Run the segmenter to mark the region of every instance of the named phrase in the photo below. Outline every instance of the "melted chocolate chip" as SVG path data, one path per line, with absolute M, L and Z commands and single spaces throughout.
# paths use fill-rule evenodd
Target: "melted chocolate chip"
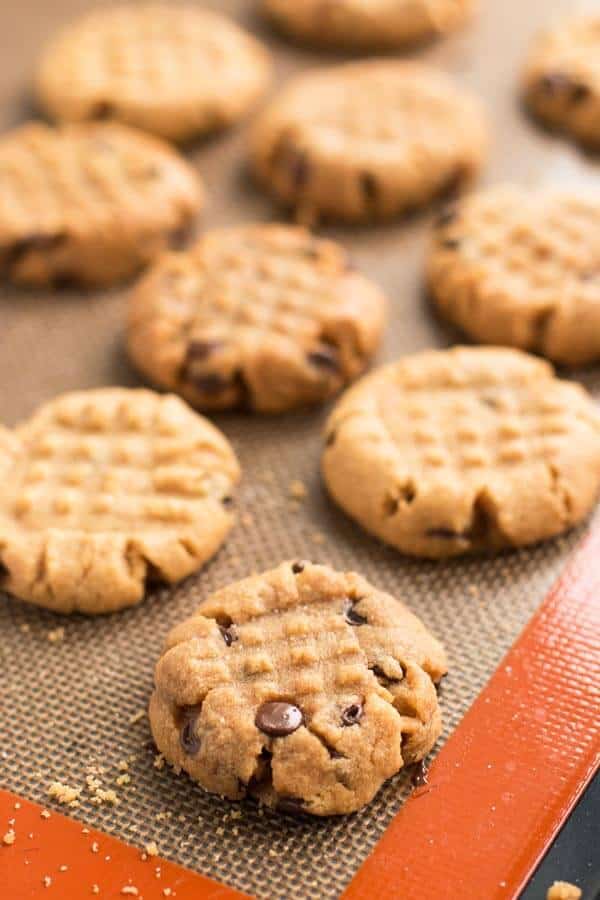
M 298 707 L 290 703 L 282 701 L 272 701 L 261 704 L 256 713 L 255 724 L 260 730 L 269 735 L 276 737 L 286 736 L 297 730 L 303 723 L 303 714 Z
M 327 345 L 323 345 L 307 354 L 308 361 L 317 368 L 331 372 L 339 372 L 339 358 L 336 349 Z
M 115 113 L 115 107 L 111 102 L 104 100 L 98 100 L 93 106 L 90 111 L 90 118 L 96 120 L 104 120 L 113 117 Z
M 278 798 L 277 805 L 277 809 L 284 812 L 297 813 L 305 811 L 305 807 L 303 799 L 290 796 L 282 796 Z
M 215 394 L 220 393 L 232 385 L 230 382 L 219 375 L 215 373 L 207 373 L 200 375 L 192 375 L 189 379 L 198 390 L 207 394 Z
M 201 744 L 200 739 L 196 732 L 196 726 L 201 710 L 201 705 L 195 705 L 197 706 L 185 707 L 180 710 L 180 743 L 185 753 L 192 756 L 199 752 Z
M 361 615 L 355 608 L 355 604 L 359 601 L 347 599 L 343 609 L 344 620 L 351 626 L 361 626 L 367 624 L 367 618 Z
M 341 720 L 342 727 L 349 727 L 359 723 L 363 715 L 363 705 L 359 703 L 355 703 L 346 708 L 342 713 Z
M 567 74 L 560 72 L 556 72 L 545 75 L 540 81 L 540 89 L 545 93 L 553 97 L 565 97 L 569 102 L 578 103 L 588 98 L 590 94 L 589 88 L 584 84 L 573 79 Z
M 189 344 L 187 350 L 187 362 L 204 360 L 219 348 L 222 346 L 222 342 L 215 340 L 192 340 Z
M 362 172 L 360 178 L 360 184 L 362 193 L 369 204 L 373 203 L 377 200 L 379 189 L 377 180 L 373 174 L 369 172 Z
M 327 447 L 331 447 L 334 444 L 337 437 L 337 431 L 333 430 L 327 434 L 326 438 L 326 442 L 325 442 Z
M 232 626 L 226 627 L 219 625 L 219 629 L 225 643 L 229 647 L 236 641 L 238 640 L 238 636 L 234 631 Z
M 292 572 L 295 574 L 299 574 L 303 572 L 305 568 L 306 563 L 299 561 L 297 561 L 292 564 Z
M 428 784 L 428 767 L 425 761 L 422 760 L 414 765 L 411 776 L 411 780 L 413 787 L 417 788 Z
M 222 503 L 224 507 L 229 508 L 234 504 L 234 499 L 231 495 L 227 495 L 221 498 L 221 503 Z

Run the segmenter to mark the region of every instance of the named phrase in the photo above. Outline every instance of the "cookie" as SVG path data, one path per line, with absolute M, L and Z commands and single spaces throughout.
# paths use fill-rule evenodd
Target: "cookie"
M 59 612 L 105 613 L 140 602 L 148 581 L 173 583 L 193 572 L 216 552 L 232 526 L 231 499 L 240 472 L 236 458 L 226 438 L 206 420 L 191 411 L 178 397 L 159 395 L 149 391 L 106 388 L 63 395 L 41 407 L 31 418 L 13 431 L 0 429 L 0 588 L 22 599 Z
M 0 138 L 0 273 L 19 284 L 40 286 L 76 283 L 88 286 L 106 286 L 131 275 L 172 243 L 179 240 L 200 209 L 203 191 L 194 170 L 164 143 L 119 124 L 67 125 L 57 129 L 31 123 Z
M 579 365 L 600 359 L 600 196 L 502 186 L 469 197 L 445 210 L 438 219 L 428 262 L 428 281 L 430 292 L 441 314 L 478 342 L 507 345 L 539 353 L 560 364 Z
M 392 49 L 428 40 L 447 33 L 465 23 L 475 7 L 475 0 L 384 0 L 370 0 L 369 4 L 361 0 L 304 0 L 300 3 L 295 0 L 262 0 L 263 11 L 279 29 L 293 38 L 318 46 L 363 50 Z
M 349 222 L 384 220 L 408 212 L 436 198 L 452 193 L 473 177 L 479 169 L 485 153 L 486 132 L 479 103 L 461 91 L 442 72 L 414 63 L 391 61 L 367 61 L 304 73 L 291 82 L 259 117 L 252 139 L 253 166 L 258 179 L 282 202 L 295 208 L 299 219 L 309 222 L 319 217 Z
M 366 377 L 344 395 L 329 418 L 321 469 L 332 498 L 368 531 L 409 555 L 437 558 L 527 545 L 558 535 L 583 519 L 591 510 L 600 492 L 600 416 L 589 394 L 577 384 L 557 379 L 548 363 L 510 348 L 459 348 L 443 351 L 430 351 L 409 356 Z
M 207 790 L 235 800 L 250 795 L 277 809 L 323 815 L 350 813 L 370 801 L 386 779 L 407 764 L 423 759 L 440 735 L 441 717 L 434 685 L 446 672 L 445 652 L 420 621 L 399 601 L 375 588 L 357 574 L 336 572 L 325 566 L 298 561 L 243 580 L 211 595 L 193 617 L 171 631 L 155 672 L 155 689 L 150 702 L 150 723 L 157 747 L 177 770 L 184 770 Z
M 525 101 L 532 113 L 549 127 L 566 133 L 585 146 L 595 150 L 600 150 L 600 68 L 597 63 L 600 52 L 600 15 L 570 18 L 562 22 L 556 27 L 541 34 L 533 44 L 523 74 L 523 89 Z
M 152 382 L 178 392 L 199 409 L 218 409 L 241 406 L 263 412 L 277 412 L 325 400 L 362 371 L 378 345 L 384 323 L 385 301 L 379 289 L 351 267 L 345 250 L 331 241 L 317 239 L 303 229 L 279 225 L 247 225 L 208 232 L 189 252 L 162 256 L 141 281 L 130 298 L 128 344 L 131 360 Z
M 216 130 L 235 122 L 248 111 L 266 88 L 270 75 L 270 62 L 266 50 L 253 38 L 223 16 L 192 6 L 140 3 L 94 10 L 69 26 L 52 41 L 44 52 L 36 77 L 36 92 L 41 107 L 56 120 L 74 122 L 112 118 L 174 141 L 184 141 Z

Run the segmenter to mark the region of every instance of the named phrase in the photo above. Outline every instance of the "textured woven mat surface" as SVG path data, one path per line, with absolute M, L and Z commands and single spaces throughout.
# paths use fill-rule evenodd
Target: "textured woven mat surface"
M 120 805 L 95 807 L 85 789 L 74 816 L 137 844 L 155 839 L 163 855 L 263 898 L 336 898 L 388 824 L 409 788 L 403 774 L 387 785 L 368 809 L 340 821 L 313 821 L 259 812 L 251 803 L 239 806 L 213 799 L 166 767 L 156 769 L 147 720 L 131 721 L 144 710 L 151 687 L 153 666 L 168 628 L 191 612 L 209 590 L 292 557 L 305 557 L 361 571 L 378 586 L 403 597 L 447 645 L 452 669 L 441 693 L 446 735 L 453 729 L 558 574 L 579 533 L 535 549 L 491 559 L 437 564 L 409 561 L 367 537 L 329 503 L 319 482 L 318 463 L 324 411 L 265 420 L 229 415 L 216 418 L 237 449 L 245 471 L 238 527 L 212 564 L 175 590 L 156 593 L 134 610 L 101 619 L 63 619 L 7 599 L 0 603 L 1 722 L 0 785 L 44 803 L 51 780 L 82 788 L 90 765 L 103 766 L 103 787 L 115 787 L 119 761 L 130 758 L 130 784 L 119 788 Z M 37 404 L 65 390 L 109 384 L 139 384 L 123 353 L 124 291 L 85 295 L 18 292 L 5 287 L 0 290 L 0 421 L 11 424 L 28 415 Z M 571 0 L 506 0 L 501 4 L 482 1 L 483 15 L 469 30 L 419 54 L 449 70 L 487 99 L 495 139 L 485 180 L 589 182 L 598 178 L 598 166 L 561 142 L 540 134 L 522 115 L 514 94 L 516 70 L 531 34 L 551 16 L 572 9 Z M 357 263 L 384 285 L 393 303 L 382 360 L 429 346 L 451 344 L 456 336 L 435 321 L 421 295 L 420 274 L 428 216 L 407 224 L 367 230 L 329 231 L 350 248 Z M 28 116 L 27 83 L 41 41 L 52 29 L 92 3 L 81 0 L 23 0 L 0 8 L 0 122 L 5 129 Z M 275 208 L 254 189 L 244 169 L 244 129 L 197 146 L 191 154 L 211 190 L 206 225 L 275 217 Z M 271 42 L 281 75 L 321 61 L 323 57 L 290 47 L 270 34 L 252 17 L 250 2 L 215 2 L 209 5 L 229 11 Z M 306 501 L 294 505 L 289 497 L 290 481 L 300 478 L 309 489 Z M 599 369 L 576 374 L 600 396 Z M 47 633 L 62 625 L 65 639 L 52 643 Z

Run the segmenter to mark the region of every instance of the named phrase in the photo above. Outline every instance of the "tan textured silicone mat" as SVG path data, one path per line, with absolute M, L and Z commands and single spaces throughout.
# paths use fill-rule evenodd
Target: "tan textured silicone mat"
M 408 790 L 405 774 L 388 784 L 370 807 L 347 819 L 318 821 L 260 812 L 250 803 L 238 806 L 209 797 L 186 778 L 156 767 L 146 718 L 130 723 L 145 706 L 152 683 L 152 669 L 165 633 L 215 587 L 288 558 L 306 557 L 361 571 L 377 585 L 405 598 L 448 646 L 452 671 L 441 692 L 446 735 L 451 731 L 534 610 L 562 566 L 579 533 L 535 549 L 491 559 L 437 564 L 409 561 L 367 537 L 328 502 L 318 479 L 318 462 L 323 411 L 269 419 L 232 415 L 216 417 L 240 454 L 245 478 L 239 501 L 240 521 L 230 540 L 210 566 L 177 589 L 154 594 L 135 610 L 94 620 L 57 617 L 8 599 L 0 604 L 0 722 L 0 785 L 43 803 L 51 780 L 82 788 L 89 765 L 104 766 L 103 787 L 115 787 L 119 761 L 132 757 L 129 785 L 118 788 L 120 805 L 95 807 L 84 789 L 76 817 L 139 845 L 155 839 L 163 855 L 263 898 L 336 898 L 388 824 Z M 5 287 L 0 291 L 0 420 L 11 424 L 60 391 L 106 384 L 139 384 L 123 353 L 124 291 L 85 295 L 19 292 Z M 543 135 L 524 118 L 515 99 L 515 72 L 531 34 L 544 22 L 573 7 L 571 0 L 481 0 L 481 17 L 470 29 L 420 53 L 484 95 L 491 113 L 494 142 L 485 180 L 591 182 L 598 179 L 598 166 L 561 141 Z M 421 295 L 419 276 L 429 217 L 407 223 L 368 230 L 330 231 L 349 247 L 356 261 L 383 284 L 392 299 L 392 315 L 381 360 L 419 349 L 453 342 L 456 337 L 434 320 Z M 29 114 L 26 86 L 41 40 L 55 27 L 92 3 L 81 0 L 20 0 L 0 7 L 0 115 L 3 129 L 21 121 Z M 197 146 L 192 154 L 211 191 L 206 225 L 275 217 L 275 208 L 252 187 L 245 170 L 243 129 Z M 252 13 L 252 2 L 217 0 L 209 5 L 234 14 L 272 43 L 281 76 L 324 58 L 289 46 L 263 28 Z M 295 505 L 289 498 L 290 481 L 300 478 L 308 488 L 307 500 Z M 600 396 L 599 368 L 576 374 Z M 64 640 L 51 642 L 47 633 L 63 626 Z

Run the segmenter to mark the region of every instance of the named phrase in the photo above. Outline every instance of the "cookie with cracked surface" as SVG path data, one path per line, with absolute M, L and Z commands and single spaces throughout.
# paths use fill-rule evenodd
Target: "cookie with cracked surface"
M 202 203 L 202 187 L 192 167 L 162 141 L 117 124 L 68 125 L 56 129 L 34 122 L 0 137 L 0 273 L 17 283 L 38 286 L 77 283 L 86 286 L 105 286 L 130 276 L 179 238 L 196 216 Z
M 363 577 L 300 561 L 240 581 L 213 594 L 201 605 L 194 616 L 171 631 L 155 672 L 155 689 L 150 702 L 150 723 L 157 747 L 178 770 L 183 769 L 207 790 L 238 800 L 249 794 L 278 809 L 322 815 L 349 813 L 369 802 L 383 783 L 404 765 L 420 760 L 431 750 L 440 733 L 441 718 L 434 684 L 446 673 L 446 657 L 440 644 L 402 603 L 373 587 Z
M 600 360 L 600 196 L 552 191 L 533 191 L 513 186 L 500 186 L 469 197 L 446 209 L 438 219 L 428 260 L 427 277 L 430 293 L 441 314 L 478 342 L 511 346 L 541 354 L 558 363 L 578 365 Z
M 385 0 L 372 0 L 368 4 L 361 0 L 303 0 L 302 4 L 294 0 L 262 0 L 263 11 L 279 29 L 295 39 L 318 46 L 363 50 L 374 49 L 391 49 L 425 41 L 445 34 L 465 23 L 475 8 L 475 0 Z
M 368 531 L 409 555 L 436 558 L 528 545 L 558 535 L 583 519 L 591 511 L 600 491 L 600 416 L 591 398 L 582 386 L 556 378 L 550 364 L 513 349 L 457 347 L 446 351 L 430 351 L 407 357 L 366 377 L 344 395 L 329 418 L 321 469 L 332 498 Z
M 253 136 L 251 152 L 255 175 L 280 201 L 295 208 L 298 218 L 307 222 L 320 218 L 351 222 L 390 219 L 457 190 L 479 171 L 486 149 L 486 129 L 479 104 L 452 83 L 448 77 L 434 69 L 414 63 L 391 61 L 366 61 L 312 71 L 295 78 L 260 115 Z
M 173 583 L 190 574 L 216 552 L 234 523 L 228 506 L 240 473 L 237 461 L 228 441 L 214 426 L 188 408 L 179 398 L 143 390 L 107 388 L 62 395 L 38 409 L 32 417 L 12 431 L 0 428 L 0 588 L 24 600 L 63 613 L 78 611 L 92 614 L 109 612 L 139 603 L 148 580 Z
M 317 239 L 304 229 L 280 225 L 247 225 L 208 232 L 189 252 L 162 256 L 130 295 L 128 346 L 133 362 L 151 381 L 181 394 L 190 404 L 202 409 L 220 409 L 242 405 L 261 412 L 277 412 L 324 401 L 362 371 L 379 344 L 385 313 L 385 300 L 379 289 L 351 267 L 345 249 L 330 241 Z
M 600 69 L 597 62 L 600 52 L 600 15 L 575 17 L 565 20 L 552 29 L 540 34 L 531 48 L 522 77 L 522 86 L 525 102 L 532 113 L 545 125 L 569 135 L 584 146 L 594 150 L 600 150 Z
M 76 122 L 110 118 L 121 121 L 170 140 L 183 141 L 217 130 L 234 122 L 246 114 L 264 91 L 270 78 L 270 62 L 266 49 L 227 18 L 208 10 L 165 3 L 140 3 L 94 10 L 67 27 L 50 42 L 42 57 L 36 78 L 37 97 L 42 108 L 55 120 Z

